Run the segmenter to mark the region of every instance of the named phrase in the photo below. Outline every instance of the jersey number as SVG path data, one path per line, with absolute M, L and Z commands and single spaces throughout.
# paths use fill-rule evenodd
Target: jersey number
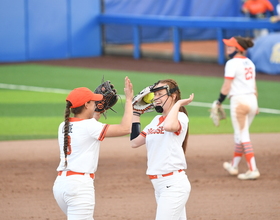
M 248 67 L 250 68 L 245 68 L 245 79 L 248 80 L 252 79 L 253 77 L 253 72 L 252 67 Z
M 67 155 L 70 155 L 72 153 L 71 142 L 71 138 L 69 134 L 68 137 L 68 142 L 67 151 Z

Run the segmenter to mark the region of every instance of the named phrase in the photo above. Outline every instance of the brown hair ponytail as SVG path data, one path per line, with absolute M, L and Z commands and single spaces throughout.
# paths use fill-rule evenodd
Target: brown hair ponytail
M 65 167 L 67 167 L 67 153 L 69 142 L 69 136 L 68 138 L 69 132 L 69 119 L 71 111 L 70 112 L 70 107 L 72 106 L 71 102 L 67 101 L 66 105 L 65 114 L 65 118 L 64 123 L 65 121 L 64 128 L 64 144 L 63 149 L 65 157 Z
M 240 46 L 241 46 L 246 50 L 249 48 L 254 46 L 254 43 L 253 42 L 250 38 L 246 37 L 236 36 L 234 37 Z

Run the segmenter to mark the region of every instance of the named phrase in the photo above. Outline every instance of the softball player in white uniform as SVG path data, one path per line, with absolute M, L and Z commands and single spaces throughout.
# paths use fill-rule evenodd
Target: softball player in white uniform
M 227 95 L 230 99 L 230 109 L 231 119 L 234 130 L 234 136 L 235 148 L 233 158 L 231 162 L 225 162 L 223 165 L 224 169 L 228 171 L 232 175 L 238 175 L 238 178 L 243 180 L 259 178 L 260 174 L 257 168 L 254 153 L 249 134 L 249 128 L 255 116 L 258 112 L 257 94 L 257 90 L 255 78 L 256 78 L 255 66 L 251 60 L 245 57 L 244 53 L 248 48 L 253 46 L 253 42 L 249 38 L 237 37 L 233 37 L 230 39 L 224 39 L 224 42 L 227 47 L 227 54 L 232 58 L 226 64 L 225 68 L 224 81 L 218 101 L 220 105 Z M 238 165 L 244 153 L 249 169 L 246 173 L 238 174 Z
M 58 175 L 54 183 L 53 190 L 54 196 L 59 206 L 66 215 L 68 220 L 93 220 L 93 216 L 95 203 L 94 174 L 97 169 L 98 163 L 100 143 L 105 137 L 112 137 L 125 135 L 131 133 L 132 113 L 132 103 L 133 93 L 131 81 L 126 76 L 125 81 L 125 87 L 124 91 L 126 96 L 126 102 L 124 115 L 121 123 L 114 125 L 103 124 L 98 121 L 101 113 L 94 112 L 96 106 L 94 101 L 102 100 L 103 96 L 99 94 L 95 94 L 87 88 L 83 87 L 77 88 L 71 91 L 65 100 L 67 101 L 65 115 L 65 121 L 60 124 L 58 131 L 58 140 L 60 148 L 60 162 L 57 169 Z M 70 108 L 75 117 L 70 117 Z
M 189 104 L 193 99 L 193 93 L 189 99 L 181 99 L 179 89 L 175 81 L 168 79 L 170 80 L 161 80 L 152 90 L 154 93 L 154 102 L 156 106 L 156 110 L 162 114 L 155 117 L 150 124 L 146 126 L 140 134 L 140 114 L 136 112 L 134 114 L 131 138 L 131 146 L 135 148 L 146 144 L 147 149 L 148 167 L 146 173 L 150 178 L 154 188 L 157 205 L 156 220 L 183 220 L 187 219 L 185 206 L 190 194 L 191 188 L 188 178 L 184 171 L 187 167 L 185 155 L 184 153 L 186 145 L 189 119 L 183 106 Z

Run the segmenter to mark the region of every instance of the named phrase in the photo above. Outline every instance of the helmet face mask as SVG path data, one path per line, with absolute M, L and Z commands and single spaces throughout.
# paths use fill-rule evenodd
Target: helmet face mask
M 153 92 L 154 92 L 165 89 L 167 90 L 167 95 L 169 96 L 179 89 L 178 86 L 177 86 L 172 89 L 170 89 L 169 85 L 165 85 L 160 87 L 156 87 L 155 89 L 155 85 L 156 86 L 160 83 L 158 82 L 156 83 L 155 83 L 153 87 L 152 87 L 150 91 Z
M 168 94 L 169 94 L 169 90 L 170 90 L 168 85 L 166 85 L 159 87 L 154 88 L 154 87 L 159 84 L 157 83 L 151 88 L 151 92 L 154 92 L 159 91 L 165 89 L 166 89 Z
M 156 99 L 158 99 L 166 95 L 168 95 L 168 97 L 162 106 L 155 106 L 155 108 L 156 112 L 161 113 L 163 112 L 163 106 L 164 106 L 166 102 L 169 97 L 173 93 L 179 89 L 177 86 L 175 88 L 171 89 L 170 89 L 169 85 L 159 86 L 161 87 L 156 87 L 160 82 L 159 80 L 158 82 L 154 84 L 154 86 L 149 90 L 152 92 L 156 92 L 161 90 L 166 89 L 167 93 L 163 95 L 158 98 Z M 156 100 L 155 98 L 154 100 Z

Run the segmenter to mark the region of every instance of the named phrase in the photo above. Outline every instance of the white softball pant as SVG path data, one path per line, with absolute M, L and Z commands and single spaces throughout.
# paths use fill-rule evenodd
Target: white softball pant
M 235 143 L 240 144 L 246 142 L 250 142 L 249 128 L 256 114 L 258 107 L 257 98 L 255 94 L 249 94 L 247 95 L 240 95 L 232 96 L 230 99 L 230 107 L 231 119 L 234 130 L 234 137 Z
M 173 175 L 151 180 L 155 191 L 155 196 L 157 204 L 156 220 L 187 220 L 186 209 L 186 204 L 191 190 L 191 186 L 187 176 L 183 170 L 182 172 L 178 172 L 173 174 Z
M 93 215 L 95 203 L 95 199 L 94 180 L 88 175 L 75 175 L 67 176 L 63 175 L 57 177 L 54 183 L 53 188 L 53 193 L 56 200 L 58 204 L 61 209 L 67 216 L 67 220 L 93 220 Z

